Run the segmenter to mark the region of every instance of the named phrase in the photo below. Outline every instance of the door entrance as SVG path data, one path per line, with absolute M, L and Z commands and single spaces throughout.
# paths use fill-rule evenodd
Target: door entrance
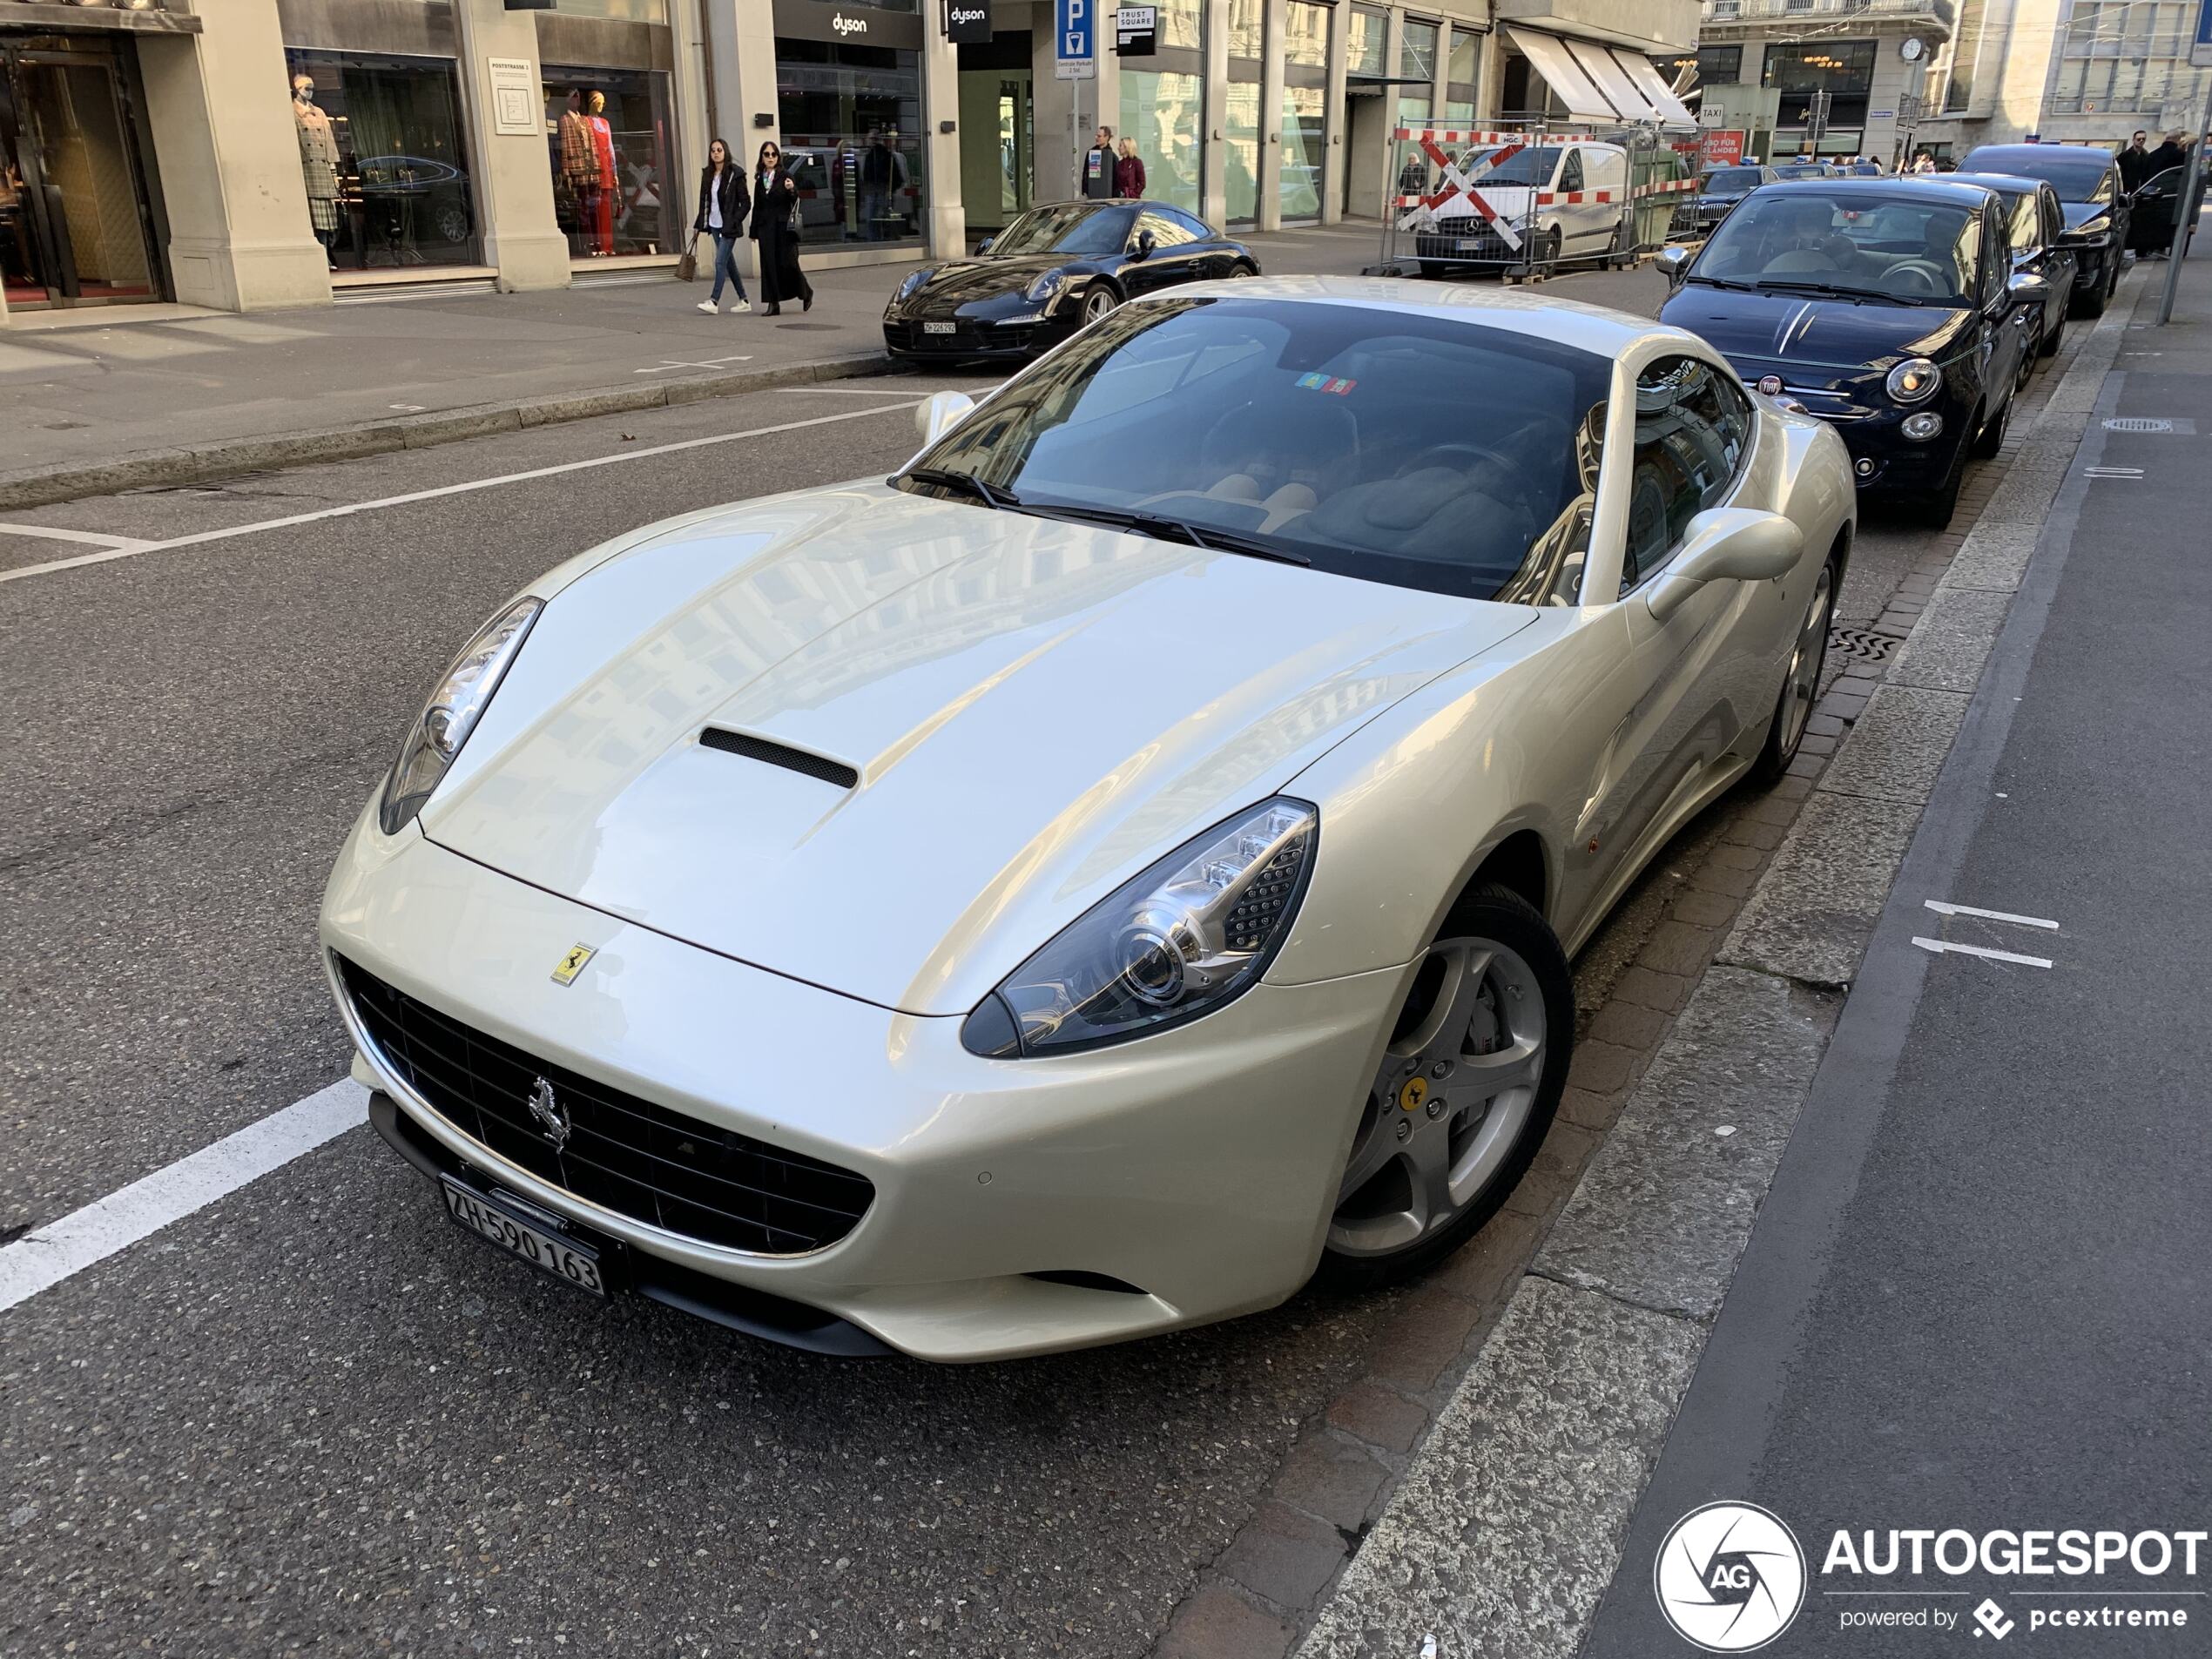
M 989 42 L 961 45 L 959 79 L 962 201 L 970 237 L 999 231 L 1030 206 L 1034 199 L 1034 92 L 1028 30 L 1000 32 Z
M 121 64 L 111 44 L 66 36 L 33 37 L 0 44 L 0 276 L 10 309 L 150 301 L 162 298 L 147 198 Z

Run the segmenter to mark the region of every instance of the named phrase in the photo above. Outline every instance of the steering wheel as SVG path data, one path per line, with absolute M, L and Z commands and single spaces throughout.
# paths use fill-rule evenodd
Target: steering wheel
M 1454 466 L 1453 469 L 1462 469 L 1474 462 L 1489 461 L 1512 475 L 1521 471 L 1520 464 L 1494 449 L 1474 443 L 1455 442 L 1436 444 L 1421 452 L 1399 469 L 1398 475 L 1402 477 L 1429 466 L 1450 466 L 1444 457 L 1462 456 L 1470 458 Z
M 1918 286 L 1907 287 L 1906 292 L 1934 297 L 1943 293 L 1945 278 L 1941 269 L 1930 260 L 1908 260 L 1893 266 L 1885 273 L 1885 279 L 1904 276 Z

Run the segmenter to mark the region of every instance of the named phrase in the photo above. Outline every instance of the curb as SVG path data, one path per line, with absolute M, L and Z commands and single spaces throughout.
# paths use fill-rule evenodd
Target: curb
M 273 467 L 357 458 L 623 413 L 671 407 L 782 387 L 905 372 L 904 367 L 880 352 L 866 353 L 552 398 L 508 401 L 346 427 L 142 452 L 83 467 L 25 469 L 0 473 L 0 510 L 40 506 L 145 486 L 206 482 Z
M 2087 337 L 2004 464 L 1973 528 L 1917 565 L 1876 631 L 1905 635 L 1887 673 L 1850 671 L 1831 683 L 1813 727 L 1833 750 L 1810 750 L 1753 816 L 1771 826 L 1773 855 L 1626 1102 L 1463 1372 L 1295 1650 L 1301 1659 L 1436 1654 L 1453 1659 L 1573 1659 L 1621 1562 L 1622 1544 L 1833 1032 L 1846 991 L 2006 616 L 2047 504 L 2063 480 L 2136 307 L 2115 307 Z

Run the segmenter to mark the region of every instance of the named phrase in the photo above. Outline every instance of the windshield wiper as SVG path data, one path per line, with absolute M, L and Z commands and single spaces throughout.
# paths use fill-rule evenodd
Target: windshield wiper
M 1757 285 L 1732 280 L 1718 278 L 1692 272 L 1686 280 L 1689 282 L 1738 292 L 1757 292 Z
M 993 509 L 1020 508 L 1022 504 L 1018 496 L 1009 489 L 973 475 L 946 469 L 919 467 L 899 475 L 918 482 L 959 491 Z
M 1911 306 L 1937 305 L 1943 303 L 1932 299 L 1858 289 L 1824 283 L 1782 280 L 1762 282 L 1763 287 L 1774 291 L 1805 292 L 1860 304 L 1871 300 L 1887 304 Z
M 1204 550 L 1224 551 L 1305 567 L 1312 565 L 1311 558 L 1259 539 L 1210 526 L 1201 527 L 1179 519 L 1119 509 L 1052 503 L 1029 506 L 1026 510 L 1049 516 L 1059 516 L 1101 524 L 1157 539 L 1176 542 Z

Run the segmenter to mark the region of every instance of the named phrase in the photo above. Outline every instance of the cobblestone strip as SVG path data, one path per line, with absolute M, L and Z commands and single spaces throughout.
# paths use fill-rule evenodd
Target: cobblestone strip
M 1652 924 L 1588 1014 L 1558 1120 L 1528 1177 L 1492 1225 L 1413 1292 L 1376 1345 L 1372 1366 L 1302 1432 L 1256 1514 L 1177 1611 L 1155 1659 L 1353 1658 L 1416 1659 L 1433 1634 L 1445 1658 L 1568 1659 L 1615 1566 L 1618 1541 L 1653 1464 L 1840 1008 L 1841 998 L 1973 686 L 1954 684 L 1990 611 L 1989 644 L 2127 323 L 2122 306 L 2031 388 L 1996 466 L 1981 468 L 1961 496 L 1959 531 L 1940 536 L 1877 608 L 1837 620 L 1905 642 L 1889 664 L 1832 661 L 1800 756 L 1781 784 L 1692 826 L 1657 867 Z

